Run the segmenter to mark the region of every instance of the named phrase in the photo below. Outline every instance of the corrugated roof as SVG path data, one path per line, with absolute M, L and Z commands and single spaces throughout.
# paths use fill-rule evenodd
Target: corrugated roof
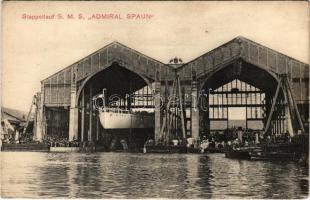
M 26 120 L 27 115 L 24 112 L 14 109 L 2 107 L 1 110 L 1 118 L 4 119 L 12 120 L 16 121 L 25 122 Z

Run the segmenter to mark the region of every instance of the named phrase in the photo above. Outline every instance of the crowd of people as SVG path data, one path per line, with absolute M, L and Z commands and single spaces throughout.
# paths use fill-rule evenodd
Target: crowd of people
M 44 143 L 46 143 L 50 145 L 52 147 L 79 147 L 81 146 L 81 142 L 77 141 L 78 140 L 68 141 L 68 139 L 64 137 L 59 137 L 55 136 L 51 135 L 53 136 L 47 136 L 44 141 Z
M 222 150 L 226 147 L 233 148 L 255 146 L 262 144 L 291 143 L 291 136 L 287 133 L 275 135 L 276 134 L 264 135 L 263 130 L 257 130 L 245 129 L 241 127 L 237 128 L 226 129 L 222 132 L 216 131 L 211 132 L 208 134 L 204 135 L 199 139 L 192 138 L 188 138 L 184 140 L 180 139 L 180 138 L 172 140 L 169 144 L 175 146 L 181 145 L 185 145 L 189 148 L 199 148 L 203 152 L 210 150 L 216 151 L 217 150 Z
M 243 147 L 256 146 L 260 144 L 270 144 L 289 143 L 291 142 L 291 138 L 289 133 L 277 134 L 266 134 L 265 136 L 263 130 L 258 130 L 244 129 L 241 127 L 237 127 L 239 128 L 226 129 L 222 134 L 217 131 L 209 134 L 208 137 L 204 136 L 203 135 L 203 139 L 204 143 L 209 143 L 209 147 L 214 148 L 222 148 L 227 147 L 234 148 Z

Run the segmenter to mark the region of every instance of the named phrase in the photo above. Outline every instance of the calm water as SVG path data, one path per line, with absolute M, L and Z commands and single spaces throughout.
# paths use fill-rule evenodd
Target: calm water
M 1 170 L 2 197 L 28 197 L 33 198 L 37 197 L 46 198 L 60 197 L 101 198 L 179 198 L 303 198 L 308 196 L 308 170 L 290 162 L 269 162 L 237 160 L 227 159 L 221 154 L 200 155 L 192 154 L 141 154 L 119 153 L 95 153 L 91 154 L 65 153 L 9 152 L 1 152 Z

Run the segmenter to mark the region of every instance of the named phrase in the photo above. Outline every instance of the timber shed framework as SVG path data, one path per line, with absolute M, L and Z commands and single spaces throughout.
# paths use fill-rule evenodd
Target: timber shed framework
M 114 82 L 109 86 L 113 87 L 114 92 L 125 93 L 127 84 L 122 83 L 128 75 L 134 82 L 132 89 L 137 90 L 148 85 L 153 96 L 162 96 L 172 90 L 174 80 L 178 78 L 183 103 L 182 107 L 189 110 L 189 116 L 184 113 L 184 119 L 187 135 L 198 139 L 200 133 L 209 125 L 206 121 L 210 120 L 198 106 L 201 91 L 215 89 L 236 79 L 248 83 L 265 92 L 268 102 L 265 126 L 266 132 L 275 127 L 277 120 L 287 121 L 287 114 L 292 122 L 290 126 L 294 131 L 301 130 L 308 126 L 309 88 L 309 65 L 264 46 L 243 37 L 238 37 L 210 51 L 187 63 L 176 65 L 162 63 L 122 44 L 114 42 L 85 57 L 62 70 L 41 81 L 41 90 L 37 95 L 38 104 L 35 133 L 36 139 L 41 140 L 52 130 L 67 135 L 69 140 L 87 138 L 91 140 L 95 138 L 90 136 L 94 131 L 98 131 L 93 119 L 95 115 L 91 105 L 91 97 L 98 91 L 94 92 L 92 82 L 100 76 L 104 77 L 100 81 L 110 80 Z M 154 139 L 159 140 L 162 136 L 163 123 L 170 112 L 168 106 L 155 106 L 161 104 L 160 98 L 154 98 L 154 112 L 155 118 Z M 278 111 L 277 105 L 286 106 L 286 111 Z M 123 78 L 110 78 L 114 74 L 123 74 Z M 279 112 L 283 114 L 284 118 L 279 117 Z M 168 100 L 164 100 L 164 105 L 168 104 Z M 81 137 L 81 131 L 85 136 Z

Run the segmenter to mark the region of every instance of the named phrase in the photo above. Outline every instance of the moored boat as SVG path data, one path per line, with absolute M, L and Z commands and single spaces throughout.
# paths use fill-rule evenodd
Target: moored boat
M 225 153 L 225 157 L 230 158 L 246 159 L 257 160 L 285 160 L 289 161 L 298 160 L 301 158 L 301 153 L 295 150 L 290 149 L 290 145 L 286 144 L 279 144 L 277 145 L 266 146 L 244 147 L 236 148 L 232 149 L 232 148 L 226 150 Z M 284 147 L 288 148 L 286 149 L 282 148 Z M 294 144 L 291 145 L 292 146 L 294 146 Z
M 187 147 L 185 146 L 169 146 L 159 145 L 155 145 L 153 146 L 146 146 L 144 149 L 144 153 L 187 153 Z
M 50 152 L 78 152 L 80 151 L 80 147 L 50 147 Z
M 299 160 L 300 158 L 302 156 L 295 152 L 250 152 L 251 160 Z
M 230 148 L 225 151 L 225 157 L 229 158 L 246 159 L 251 159 L 251 150 L 252 152 L 254 148 L 248 147 L 240 147 L 238 148 Z
M 225 157 L 228 158 L 232 158 L 245 159 L 249 159 L 251 158 L 248 151 L 236 150 L 231 150 L 233 151 L 225 152 Z
M 39 151 L 49 151 L 49 145 L 47 144 L 38 143 L 34 143 L 16 144 L 11 144 L 3 143 L 1 147 L 1 151 Z
M 297 144 L 273 144 L 269 145 L 261 146 L 260 151 L 251 151 L 250 153 L 252 161 L 253 160 L 297 160 L 301 158 L 301 150 L 299 145 Z

